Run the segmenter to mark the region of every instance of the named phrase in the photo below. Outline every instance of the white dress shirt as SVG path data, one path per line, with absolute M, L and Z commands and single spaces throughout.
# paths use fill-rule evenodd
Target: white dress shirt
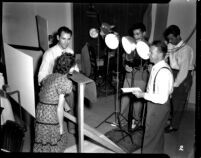
M 192 48 L 188 45 L 186 44 L 182 41 L 181 41 L 175 46 L 171 44 L 168 44 L 169 56 L 170 61 L 170 65 L 172 69 L 179 70 L 179 72 L 175 80 L 174 86 L 177 87 L 182 83 L 187 76 L 188 72 L 188 70 L 192 70 L 194 69 L 193 60 L 193 56 L 194 56 Z
M 148 82 L 147 89 L 146 93 L 144 94 L 144 98 L 154 103 L 162 104 L 166 103 L 169 97 L 169 96 L 173 91 L 173 76 L 169 66 L 164 60 L 163 60 L 159 62 L 152 67 L 150 77 Z M 155 93 L 154 90 L 154 77 L 155 79 Z M 166 68 L 161 68 L 163 67 L 168 67 Z M 170 69 L 167 69 L 168 68 Z
M 74 54 L 74 52 L 71 48 L 67 47 L 66 49 L 62 49 L 58 44 L 50 48 L 44 53 L 41 66 L 40 67 L 38 77 L 38 82 L 40 86 L 41 81 L 50 74 L 52 74 L 54 66 L 54 63 L 57 57 L 62 55 L 63 52 L 68 52 L 66 53 Z M 75 67 L 74 67 L 69 71 L 73 71 L 74 70 L 79 72 L 79 69 L 76 63 Z

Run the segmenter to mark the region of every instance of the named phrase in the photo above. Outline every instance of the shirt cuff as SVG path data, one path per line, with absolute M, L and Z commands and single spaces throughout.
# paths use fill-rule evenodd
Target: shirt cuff
M 149 100 L 148 95 L 148 93 L 144 93 L 144 99 Z

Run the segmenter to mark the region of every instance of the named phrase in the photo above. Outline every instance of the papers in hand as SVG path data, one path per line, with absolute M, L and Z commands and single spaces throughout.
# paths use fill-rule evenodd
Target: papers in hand
M 142 90 L 138 87 L 133 87 L 131 88 L 121 88 L 121 90 L 125 93 L 129 93 L 139 91 L 140 91 Z

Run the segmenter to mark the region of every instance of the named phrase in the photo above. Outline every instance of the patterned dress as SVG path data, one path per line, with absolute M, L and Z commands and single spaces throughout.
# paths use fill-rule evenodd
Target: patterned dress
M 33 152 L 62 152 L 65 150 L 67 143 L 67 136 L 65 130 L 63 135 L 60 135 L 59 129 L 59 125 L 57 113 L 57 109 L 58 105 L 59 97 L 60 94 L 67 94 L 71 93 L 72 89 L 72 82 L 68 79 L 66 75 L 62 75 L 58 73 L 53 73 L 55 74 L 50 74 L 44 81 L 41 88 L 39 95 L 39 102 L 36 108 L 36 112 L 35 131 L 35 139 L 33 148 Z

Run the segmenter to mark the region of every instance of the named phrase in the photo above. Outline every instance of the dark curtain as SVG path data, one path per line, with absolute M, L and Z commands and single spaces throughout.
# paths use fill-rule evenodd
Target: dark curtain
M 150 34 L 151 26 L 151 21 L 150 8 L 151 4 L 145 3 L 142 4 L 138 3 L 104 3 L 74 3 L 73 5 L 74 33 L 74 49 L 75 53 L 80 53 L 82 48 L 86 42 L 93 43 L 91 44 L 97 45 L 97 39 L 94 39 L 90 38 L 89 33 L 90 28 L 99 28 L 102 22 L 105 22 L 111 25 L 115 25 L 114 31 L 118 32 L 121 36 L 129 35 L 129 30 L 135 22 L 144 22 L 144 18 L 146 21 L 145 27 L 146 25 L 148 32 L 149 30 L 148 35 Z

